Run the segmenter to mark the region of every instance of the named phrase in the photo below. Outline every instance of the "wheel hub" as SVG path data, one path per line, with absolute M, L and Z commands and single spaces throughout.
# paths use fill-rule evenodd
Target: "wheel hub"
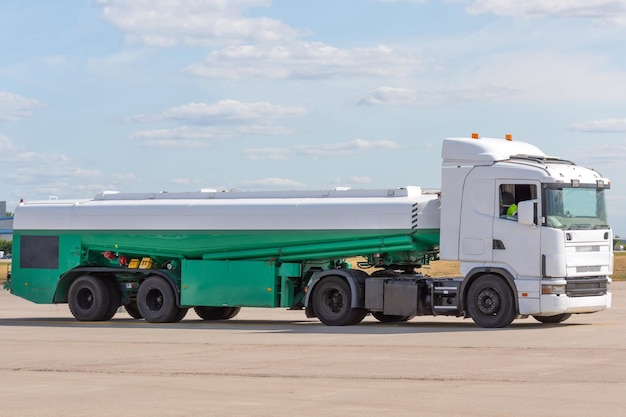
M 479 293 L 478 298 L 478 307 L 481 313 L 488 315 L 494 315 L 499 311 L 501 302 L 500 298 L 498 293 L 492 289 L 485 289 Z
M 335 313 L 339 313 L 343 306 L 343 298 L 340 292 L 332 290 L 334 291 L 327 291 L 325 295 L 326 303 L 325 303 L 329 310 Z

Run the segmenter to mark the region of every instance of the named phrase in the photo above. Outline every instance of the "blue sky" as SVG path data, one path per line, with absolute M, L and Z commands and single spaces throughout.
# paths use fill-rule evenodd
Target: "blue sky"
M 85 198 L 104 190 L 139 191 L 183 191 L 207 188 L 248 190 L 269 189 L 317 189 L 333 187 L 381 188 L 417 185 L 435 189 L 440 183 L 440 147 L 442 139 L 479 133 L 485 137 L 512 137 L 538 145 L 546 152 L 596 169 L 613 180 L 609 200 L 610 222 L 618 234 L 626 235 L 626 5 L 626 0 L 385 0 L 194 0 L 95 0 L 89 1 L 7 0 L 0 2 L 0 197 L 11 211 L 20 199 Z

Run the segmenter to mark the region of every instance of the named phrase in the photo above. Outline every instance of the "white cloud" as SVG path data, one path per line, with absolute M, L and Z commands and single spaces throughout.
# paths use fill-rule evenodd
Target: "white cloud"
M 42 107 L 43 103 L 38 100 L 26 98 L 10 92 L 0 91 L 0 122 L 17 122 L 24 118 L 32 116 L 32 110 Z
M 622 100 L 626 93 L 626 73 L 612 69 L 603 56 L 588 54 L 570 54 L 544 51 L 546 52 L 525 52 L 514 54 L 493 54 L 481 62 L 480 66 L 457 73 L 455 77 L 457 84 L 484 86 L 487 92 L 486 97 L 520 101 L 541 101 L 545 100 L 556 101 L 581 100 Z M 481 100 L 480 94 L 475 98 Z M 471 98 L 471 93 L 466 98 Z
M 279 125 L 277 119 L 306 115 L 307 111 L 304 107 L 275 105 L 267 102 L 242 102 L 235 100 L 222 100 L 214 104 L 198 103 L 191 103 L 167 109 L 158 114 L 139 115 L 128 121 L 143 123 L 169 121 L 184 124 L 180 127 L 169 129 L 154 129 L 137 131 L 130 137 L 148 147 L 167 148 L 200 148 L 210 146 L 211 142 L 230 139 L 244 135 L 285 135 L 293 133 L 293 129 Z
M 172 120 L 180 122 L 196 124 L 206 124 L 238 122 L 253 120 L 264 120 L 281 118 L 291 116 L 301 116 L 307 114 L 307 110 L 302 107 L 293 106 L 289 107 L 276 105 L 266 102 L 241 102 L 236 100 L 226 99 L 213 104 L 199 103 L 192 103 L 170 108 L 158 115 L 152 116 L 139 116 L 138 120 Z
M 371 141 L 360 139 L 357 139 L 346 142 L 321 145 L 303 145 L 296 147 L 297 152 L 309 156 L 315 157 L 338 156 L 354 155 L 355 154 L 375 150 L 396 150 L 400 149 L 400 145 L 397 142 L 389 140 Z
M 325 157 L 339 157 L 372 151 L 393 150 L 397 150 L 401 148 L 397 142 L 388 140 L 372 141 L 368 141 L 361 139 L 356 139 L 350 141 L 332 144 L 316 145 L 299 145 L 292 148 L 253 148 L 245 149 L 242 153 L 242 158 L 250 160 L 284 160 L 289 159 L 292 155 L 297 154 L 314 158 Z
M 373 182 L 373 181 L 370 177 L 362 176 L 352 176 L 350 177 L 349 178 L 349 182 L 355 184 L 369 184 Z
M 583 132 L 604 133 L 626 132 L 626 118 L 622 119 L 617 119 L 613 118 L 611 119 L 607 119 L 587 121 L 588 122 L 577 123 L 572 126 L 574 130 Z
M 589 18 L 601 24 L 616 25 L 622 26 L 626 24 L 626 0 L 526 0 L 522 1 L 508 0 L 476 0 L 466 8 L 469 14 L 491 13 L 504 16 L 516 16 L 528 18 L 544 18 L 551 17 L 574 18 Z
M 423 64 L 419 58 L 410 53 L 398 51 L 384 45 L 371 48 L 340 49 L 320 42 L 293 42 L 288 44 L 276 45 L 248 45 L 232 46 L 212 52 L 202 62 L 191 64 L 186 70 L 193 75 L 212 78 L 230 78 L 253 77 L 310 79 L 337 77 L 360 77 L 364 76 L 397 77 L 413 74 L 423 69 Z
M 291 153 L 291 150 L 287 148 L 274 148 L 269 147 L 265 148 L 253 148 L 245 149 L 242 153 L 242 158 L 249 160 L 284 160 L 288 159 Z
M 412 105 L 417 102 L 418 95 L 416 91 L 412 89 L 382 86 L 370 92 L 363 98 L 360 101 L 361 104 L 374 105 L 386 105 L 393 106 Z
M 143 146 L 157 148 L 180 149 L 184 148 L 188 149 L 205 148 L 210 146 L 212 140 L 219 139 L 215 133 L 215 130 L 210 128 L 196 128 L 180 127 L 182 128 L 168 129 L 144 130 L 135 132 L 130 139 L 140 142 Z
M 303 187 L 304 185 L 303 183 L 288 179 L 282 178 L 266 178 L 262 179 L 247 181 L 241 183 L 242 185 L 252 187 L 269 187 L 278 188 L 295 187 L 293 188 Z
M 479 85 L 463 85 L 461 86 L 450 86 L 438 89 L 429 89 L 419 90 L 404 88 L 382 86 L 368 93 L 359 100 L 359 104 L 368 105 L 395 106 L 426 106 L 448 104 L 458 104 L 472 102 L 478 102 L 497 101 L 514 97 L 518 93 L 512 88 L 499 86 Z
M 12 140 L 8 137 L 4 135 L 0 134 L 0 160 L 2 160 L 5 156 L 7 152 L 12 152 L 15 148 L 15 147 Z
M 244 135 L 285 135 L 293 133 L 293 129 L 278 125 L 278 119 L 307 115 L 307 109 L 299 106 L 282 106 L 264 102 L 243 102 L 235 100 L 222 100 L 212 104 L 200 103 L 191 103 L 169 108 L 158 114 L 145 114 L 134 117 L 128 121 L 141 123 L 171 121 L 184 125 L 170 129 L 156 129 L 142 130 L 134 133 L 130 138 L 140 141 L 144 146 L 159 148 L 203 148 L 218 140 L 227 140 Z
M 208 46 L 247 42 L 275 41 L 294 38 L 298 35 L 297 31 L 278 20 L 265 17 L 244 17 L 243 13 L 252 8 L 271 6 L 271 1 L 261 0 L 206 0 L 184 1 L 158 0 L 98 0 L 97 2 L 102 8 L 104 18 L 124 32 L 129 42 L 138 42 L 153 46 L 167 47 L 182 44 Z

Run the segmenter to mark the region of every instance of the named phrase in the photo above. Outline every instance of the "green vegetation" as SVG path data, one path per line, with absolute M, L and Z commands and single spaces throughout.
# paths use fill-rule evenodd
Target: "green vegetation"
M 0 240 L 0 251 L 3 251 L 5 255 L 10 255 L 12 252 L 12 241 L 4 240 Z
M 621 251 L 619 252 L 614 252 L 614 272 L 611 278 L 615 281 L 626 281 L 626 251 Z

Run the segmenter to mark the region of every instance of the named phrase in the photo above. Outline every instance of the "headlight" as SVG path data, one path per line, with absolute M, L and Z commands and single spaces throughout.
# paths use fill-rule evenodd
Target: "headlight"
M 542 294 L 547 295 L 552 294 L 557 295 L 566 294 L 566 285 L 564 284 L 542 284 Z

